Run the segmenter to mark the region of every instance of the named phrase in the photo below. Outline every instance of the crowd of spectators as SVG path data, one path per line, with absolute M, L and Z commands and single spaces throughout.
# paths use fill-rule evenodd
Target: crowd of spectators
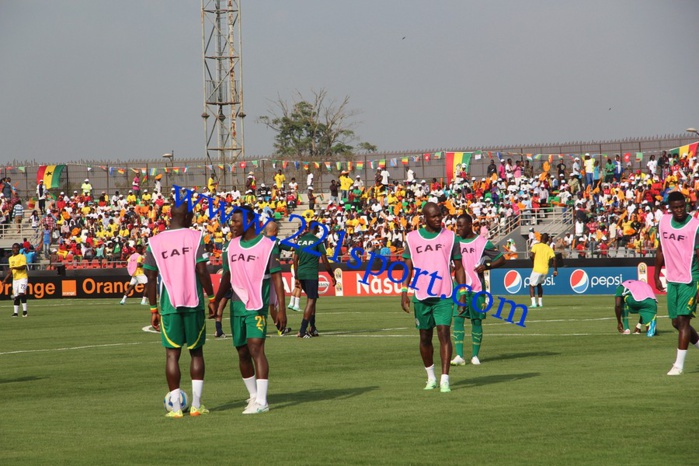
M 327 230 L 328 257 L 335 261 L 347 260 L 355 247 L 365 252 L 397 257 L 402 252 L 406 234 L 420 225 L 420 210 L 427 201 L 436 202 L 443 208 L 445 228 L 454 229 L 457 215 L 469 212 L 479 233 L 489 238 L 509 221 L 528 218 L 536 235 L 536 219 L 554 208 L 571 213 L 572 232 L 553 239 L 553 247 L 565 257 L 606 257 L 610 254 L 648 256 L 657 246 L 657 225 L 664 212 L 663 201 L 669 192 L 680 189 L 694 205 L 699 184 L 699 166 L 695 157 L 663 155 L 651 156 L 643 170 L 633 170 L 617 156 L 604 162 L 589 154 L 573 159 L 569 168 L 564 161 L 491 160 L 485 177 L 473 178 L 459 166 L 453 180 L 418 180 L 411 167 L 405 167 L 405 176 L 398 180 L 392 179 L 387 169 L 378 169 L 373 180 L 367 182 L 346 172 L 331 182 L 325 194 L 316 194 L 311 170 L 307 171 L 304 187 L 278 169 L 269 186 L 258 180 L 253 172 L 248 173 L 244 188 L 220 192 L 214 175 L 202 192 L 194 195 L 194 227 L 201 230 L 215 260 L 220 257 L 222 247 L 230 233 L 228 225 L 221 222 L 223 212 L 243 204 L 253 206 L 263 223 L 269 219 L 286 220 L 294 213 L 323 224 Z M 93 195 L 89 179 L 71 195 L 62 192 L 54 199 L 45 193 L 45 203 L 38 203 L 28 220 L 40 239 L 34 249 L 53 263 L 86 261 L 103 265 L 124 262 L 137 246 L 167 227 L 169 209 L 174 201 L 174 191 L 161 192 L 160 182 L 151 193 L 135 179 L 129 192 Z M 8 179 L 3 180 L 1 204 L 3 228 L 13 228 L 13 219 L 23 219 L 23 205 Z M 519 257 L 514 242 L 507 242 L 503 249 L 510 260 Z M 41 189 L 38 185 L 35 200 L 40 200 Z

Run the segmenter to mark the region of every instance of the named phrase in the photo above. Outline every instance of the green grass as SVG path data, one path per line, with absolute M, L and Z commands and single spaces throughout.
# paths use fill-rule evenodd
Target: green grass
M 164 374 L 164 352 L 158 335 L 141 331 L 148 322 L 149 311 L 134 298 L 124 307 L 115 300 L 63 300 L 30 302 L 30 318 L 10 319 L 11 303 L 4 301 L 0 327 L 0 392 L 3 396 L 0 424 L 0 464 L 564 464 L 697 464 L 699 351 L 690 347 L 683 377 L 665 376 L 674 360 L 677 337 L 667 318 L 663 297 L 657 338 L 617 334 L 611 297 L 545 297 L 545 309 L 531 309 L 525 329 L 489 317 L 485 322 L 480 365 L 451 368 L 452 393 L 424 392 L 425 375 L 419 355 L 414 319 L 400 310 L 398 298 L 321 298 L 317 318 L 322 337 L 309 340 L 273 336 L 266 342 L 271 371 L 268 415 L 242 416 L 246 393 L 230 339 L 215 341 L 211 324 L 205 354 L 207 369 L 203 400 L 212 413 L 200 418 L 165 419 L 161 401 L 167 390 Z M 189 355 L 182 355 L 183 387 L 191 397 L 188 369 Z M 289 311 L 290 325 L 297 331 L 301 315 Z

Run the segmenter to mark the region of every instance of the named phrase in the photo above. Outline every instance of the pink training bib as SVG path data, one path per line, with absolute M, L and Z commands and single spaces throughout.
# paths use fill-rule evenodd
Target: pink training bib
M 258 243 L 253 246 L 247 248 L 240 246 L 241 238 L 237 237 L 231 240 L 228 247 L 228 261 L 230 272 L 232 289 L 245 305 L 247 311 L 256 311 L 262 309 L 264 305 L 262 294 L 263 279 L 270 277 L 266 275 L 267 266 L 275 244 L 272 240 L 263 236 Z
M 202 238 L 202 232 L 183 228 L 172 230 L 166 230 L 149 239 L 149 245 L 156 261 L 159 273 L 162 279 L 162 285 L 167 291 L 171 304 L 175 307 L 185 307 L 194 308 L 199 306 L 199 298 L 197 290 L 196 263 L 196 253 Z
M 139 259 L 143 256 L 137 253 L 133 253 L 129 258 L 127 265 L 127 269 L 128 273 L 132 276 L 134 275 L 139 265 L 138 263 Z
M 443 229 L 434 239 L 426 239 L 421 236 L 419 230 L 412 231 L 407 235 L 406 240 L 414 270 L 413 278 L 410 287 L 414 289 L 416 297 L 421 301 L 430 298 L 441 297 L 450 298 L 452 293 L 452 284 L 450 267 L 452 251 L 456 235 L 450 230 Z
M 666 277 L 668 282 L 681 283 L 689 283 L 692 281 L 691 270 L 692 263 L 695 253 L 695 240 L 697 229 L 699 229 L 699 220 L 692 217 L 682 228 L 674 228 L 671 223 L 672 215 L 663 215 L 660 222 L 659 229 L 659 234 L 666 270 Z
M 477 235 L 473 240 L 467 243 L 459 242 L 460 251 L 462 256 L 462 263 L 465 270 L 466 280 L 466 285 L 470 285 L 472 292 L 477 292 L 482 291 L 482 285 L 479 277 L 475 270 L 479 263 L 485 249 L 488 240 L 481 235 Z
M 657 301 L 656 297 L 651 286 L 644 282 L 636 280 L 629 280 L 622 282 L 622 285 L 629 290 L 634 300 L 638 302 L 642 301 L 649 298 Z

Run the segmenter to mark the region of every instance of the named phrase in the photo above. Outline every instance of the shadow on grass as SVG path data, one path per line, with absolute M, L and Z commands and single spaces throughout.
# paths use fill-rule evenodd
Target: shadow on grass
M 524 358 L 534 357 L 551 356 L 557 356 L 562 353 L 556 352 L 542 351 L 540 352 L 533 352 L 513 353 L 509 353 L 496 356 L 492 357 L 488 357 L 483 360 L 491 363 L 491 361 L 506 360 Z
M 0 384 L 14 383 L 19 382 L 30 382 L 40 380 L 44 378 L 45 377 L 28 376 L 24 376 L 26 377 L 21 377 L 14 379 L 0 379 Z
M 378 386 L 369 386 L 365 387 L 360 387 L 337 389 L 312 389 L 289 393 L 275 393 L 270 395 L 269 399 L 270 405 L 274 405 L 275 410 L 293 406 L 308 402 L 315 402 L 325 400 L 334 400 L 347 399 L 362 395 L 379 388 Z M 242 400 L 225 404 L 211 409 L 211 411 L 226 411 L 232 409 L 244 409 L 246 405 L 246 401 Z
M 504 382 L 509 382 L 531 378 L 542 375 L 539 373 L 519 373 L 517 374 L 508 374 L 494 375 L 472 378 L 461 380 L 451 384 L 451 388 L 463 386 L 474 387 L 487 385 Z

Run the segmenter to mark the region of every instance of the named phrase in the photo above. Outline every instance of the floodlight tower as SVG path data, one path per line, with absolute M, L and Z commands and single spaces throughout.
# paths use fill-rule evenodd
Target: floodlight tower
M 207 158 L 214 164 L 234 163 L 244 155 L 243 120 L 245 116 L 243 109 L 241 38 L 241 19 L 240 0 L 201 0 L 204 102 L 204 110 L 202 117 L 204 121 Z M 221 170 L 220 183 L 222 187 L 227 186 L 225 168 Z

